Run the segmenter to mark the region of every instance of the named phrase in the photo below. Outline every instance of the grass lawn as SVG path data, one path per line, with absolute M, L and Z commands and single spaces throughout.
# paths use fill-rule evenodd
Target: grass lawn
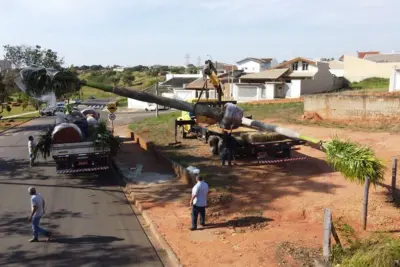
M 116 95 L 111 93 L 105 92 L 101 90 L 96 89 L 85 86 L 81 88 L 82 100 L 86 100 L 90 97 L 88 96 L 93 96 L 97 99 L 107 99 L 111 97 L 114 98 L 118 96 Z
M 3 111 L 0 115 L 4 117 L 15 115 L 16 115 L 29 112 L 35 111 L 35 108 L 33 106 L 29 105 L 24 109 L 23 111 L 22 106 L 14 107 L 10 107 L 12 108 L 10 112 L 6 112 L 8 111 L 5 109 L 3 109 Z
M 350 84 L 350 87 L 354 89 L 386 89 L 386 91 L 388 91 L 389 85 L 389 79 L 383 78 L 378 78 L 374 77 L 376 78 L 371 78 L 365 79 L 359 82 L 354 82 Z
M 22 124 L 34 118 L 35 118 L 39 117 L 39 113 L 35 114 L 31 114 L 25 115 L 18 117 L 9 119 L 1 120 L 0 121 L 0 131 L 6 130 L 8 128 Z

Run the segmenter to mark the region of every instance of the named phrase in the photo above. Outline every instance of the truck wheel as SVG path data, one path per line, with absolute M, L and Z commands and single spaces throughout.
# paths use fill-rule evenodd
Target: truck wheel
M 218 148 L 219 138 L 216 136 L 210 136 L 208 140 L 209 148 L 210 146 L 210 151 L 212 154 L 213 155 L 218 155 Z

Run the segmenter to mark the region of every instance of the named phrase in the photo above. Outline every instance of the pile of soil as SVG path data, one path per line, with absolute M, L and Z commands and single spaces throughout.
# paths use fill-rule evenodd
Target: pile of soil
M 301 118 L 304 120 L 312 121 L 315 122 L 324 120 L 319 116 L 319 114 L 315 112 L 304 112 L 304 113 Z

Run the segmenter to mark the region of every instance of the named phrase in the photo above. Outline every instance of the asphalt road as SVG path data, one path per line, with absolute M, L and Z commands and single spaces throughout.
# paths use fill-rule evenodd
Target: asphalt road
M 27 144 L 29 135 L 37 135 L 50 124 L 54 122 L 55 117 L 44 117 L 29 122 L 17 128 L 12 129 L 0 135 L 0 266 L 58 266 L 62 267 L 85 266 L 163 266 L 155 251 L 114 178 L 116 174 L 111 170 L 98 175 L 93 174 L 77 175 L 57 175 L 52 159 L 37 161 L 37 166 L 30 168 L 28 162 L 28 153 Z M 42 194 L 46 201 L 46 213 L 42 220 L 42 226 L 54 232 L 53 242 L 28 243 L 31 236 L 31 225 L 27 222 L 30 210 L 30 197 L 27 190 L 29 186 L 35 186 L 38 192 Z M 132 115 L 127 115 L 133 120 Z

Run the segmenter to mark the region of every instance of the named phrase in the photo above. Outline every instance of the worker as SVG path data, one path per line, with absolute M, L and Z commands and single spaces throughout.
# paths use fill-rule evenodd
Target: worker
M 192 217 L 192 226 L 189 230 L 193 231 L 197 230 L 197 223 L 199 213 L 200 215 L 200 225 L 205 228 L 205 218 L 206 214 L 207 200 L 209 189 L 208 184 L 204 181 L 202 176 L 198 175 L 197 174 L 196 179 L 197 182 L 192 189 L 192 196 L 190 200 L 190 204 L 189 205 L 192 210 L 191 219 Z
M 223 129 L 222 147 L 221 160 L 222 166 L 225 166 L 225 162 L 228 161 L 228 166 L 232 166 L 232 164 L 231 163 L 234 156 L 234 151 L 236 143 L 236 141 L 232 136 L 232 126 L 229 132 L 225 129 Z

